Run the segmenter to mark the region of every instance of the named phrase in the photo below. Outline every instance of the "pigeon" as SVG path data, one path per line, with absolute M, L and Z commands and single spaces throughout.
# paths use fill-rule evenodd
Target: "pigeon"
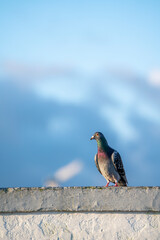
M 115 186 L 127 186 L 128 181 L 127 180 L 121 157 L 119 153 L 115 150 L 113 149 L 109 146 L 107 141 L 104 136 L 101 132 L 97 132 L 89 139 L 91 140 L 95 139 L 97 142 L 98 148 L 98 152 L 95 156 L 95 162 L 96 166 L 99 171 L 104 177 L 107 181 L 106 187 L 108 187 L 110 182 L 115 183 L 114 187 Z

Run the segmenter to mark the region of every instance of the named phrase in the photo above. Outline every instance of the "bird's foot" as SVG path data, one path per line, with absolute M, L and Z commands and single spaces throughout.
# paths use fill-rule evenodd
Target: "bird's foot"
M 104 187 L 108 187 L 110 182 L 107 182 L 106 186 Z
M 114 187 L 118 187 L 118 185 L 116 181 Z

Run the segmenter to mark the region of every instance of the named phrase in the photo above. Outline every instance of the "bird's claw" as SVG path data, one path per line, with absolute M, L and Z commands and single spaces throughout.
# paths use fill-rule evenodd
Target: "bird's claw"
M 110 182 L 107 182 L 106 186 L 104 187 L 108 187 Z
M 116 181 L 114 187 L 118 187 L 118 185 Z

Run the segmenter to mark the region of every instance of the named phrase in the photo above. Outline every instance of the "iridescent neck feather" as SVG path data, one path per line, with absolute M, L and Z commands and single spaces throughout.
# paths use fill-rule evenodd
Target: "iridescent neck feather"
M 98 151 L 102 151 L 105 150 L 108 145 L 108 143 L 106 139 L 104 138 L 102 139 L 97 139 Z

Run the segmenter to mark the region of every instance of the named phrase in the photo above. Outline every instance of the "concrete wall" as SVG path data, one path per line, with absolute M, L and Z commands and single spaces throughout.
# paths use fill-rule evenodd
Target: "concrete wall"
M 143 239 L 160 239 L 160 187 L 140 187 L 136 188 L 126 187 L 111 187 L 107 188 L 93 187 L 78 187 L 76 188 L 32 188 L 0 189 L 0 239 L 26 240 L 29 239 L 65 239 L 63 240 L 72 239 L 78 240 L 87 239 Z

